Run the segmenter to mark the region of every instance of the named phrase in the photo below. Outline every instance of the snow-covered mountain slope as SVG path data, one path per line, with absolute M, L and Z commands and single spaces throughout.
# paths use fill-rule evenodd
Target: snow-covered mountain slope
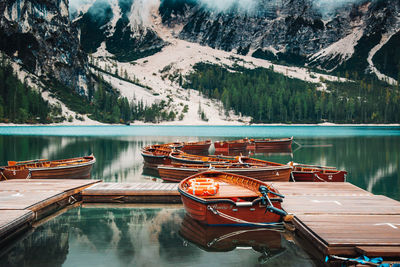
M 287 76 L 319 84 L 322 80 L 337 80 L 337 77 L 328 75 L 311 72 L 306 68 L 285 66 L 274 64 L 269 61 L 249 56 L 239 55 L 235 53 L 216 49 L 179 39 L 175 34 L 177 29 L 168 27 L 161 23 L 161 17 L 152 15 L 152 29 L 168 44 L 161 51 L 150 56 L 139 59 L 133 62 L 119 62 L 112 54 L 107 51 L 104 42 L 96 52 L 92 54 L 93 65 L 113 74 L 117 72 L 126 79 L 135 81 L 136 85 L 118 78 L 103 73 L 104 79 L 120 91 L 123 96 L 127 97 L 129 101 L 142 101 L 147 105 L 167 99 L 170 101 L 169 108 L 178 114 L 184 114 L 183 119 L 170 123 L 177 124 L 227 124 L 248 123 L 252 118 L 237 116 L 231 111 L 227 117 L 221 102 L 205 98 L 194 90 L 183 89 L 179 84 L 178 77 L 184 76 L 193 70 L 192 68 L 196 63 L 204 62 L 231 67 L 237 64 L 246 68 L 252 69 L 257 67 L 272 68 L 277 72 Z M 199 108 L 203 111 L 209 120 L 204 122 L 198 114 Z M 321 83 L 321 90 L 325 89 L 324 84 Z M 187 113 L 183 112 L 187 105 Z
M 400 2 L 395 0 L 332 1 L 322 0 L 292 0 L 216 1 L 198 0 L 98 0 L 85 12 L 75 13 L 77 24 L 82 28 L 81 39 L 83 46 L 89 52 L 94 52 L 102 45 L 120 61 L 130 61 L 157 53 L 170 42 L 159 30 L 159 24 L 173 33 L 174 37 L 217 49 L 244 55 L 302 66 L 308 66 L 335 73 L 356 72 L 360 75 L 371 73 L 382 79 L 390 80 L 390 75 L 384 71 L 379 74 L 373 67 L 373 56 L 377 49 L 383 49 L 381 39 L 400 31 L 399 19 L 400 9 Z M 95 33 L 87 34 L 87 29 L 92 29 Z M 103 8 L 100 15 L 97 10 Z

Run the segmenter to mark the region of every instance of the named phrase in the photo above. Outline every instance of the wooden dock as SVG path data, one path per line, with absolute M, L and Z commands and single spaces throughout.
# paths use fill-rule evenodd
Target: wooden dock
M 274 186 L 285 196 L 283 207 L 286 211 L 295 215 L 293 223 L 296 229 L 296 240 L 310 253 L 322 261 L 324 256 L 329 255 L 353 256 L 364 255 L 372 257 L 378 256 L 400 258 L 400 202 L 381 196 L 374 195 L 349 183 L 303 183 L 273 182 Z M 180 196 L 177 190 L 177 184 L 171 183 L 99 183 L 93 180 L 15 180 L 0 183 L 0 239 L 22 229 L 34 221 L 47 215 L 55 210 L 72 203 L 81 200 L 85 203 L 158 203 L 163 204 L 180 203 Z
M 180 195 L 177 189 L 177 183 L 99 183 L 87 189 L 82 192 L 82 200 L 86 203 L 159 203 L 163 204 L 174 203 L 181 203 Z
M 374 195 L 349 183 L 275 183 L 275 187 L 286 196 L 282 207 L 287 211 L 295 215 L 294 224 L 298 234 L 304 239 L 300 241 L 306 247 L 311 247 L 310 252 L 315 248 L 317 252 L 313 255 L 321 259 L 327 255 L 337 255 L 350 256 L 365 255 L 371 257 L 400 257 L 400 202 L 394 200 L 387 197 Z
M 45 180 L 33 179 L 31 180 L 9 180 L 0 182 L 0 245 L 4 243 L 28 227 L 33 223 L 56 211 L 81 200 L 81 196 L 80 192 L 86 188 L 101 181 L 95 180 L 53 180 L 47 179 Z

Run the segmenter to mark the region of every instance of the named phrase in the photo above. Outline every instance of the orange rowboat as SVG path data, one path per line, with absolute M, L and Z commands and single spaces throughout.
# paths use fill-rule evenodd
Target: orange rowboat
M 204 156 L 198 155 L 188 154 L 182 151 L 173 151 L 175 152 L 171 152 L 169 156 L 171 160 L 171 162 L 176 163 L 198 164 L 199 164 L 220 162 L 218 163 L 235 163 L 239 162 L 236 159 L 232 158 L 226 158 L 215 156 Z
M 281 149 L 286 149 L 291 148 L 293 137 L 289 137 L 291 138 L 271 139 L 250 139 L 247 148 L 249 150 L 265 150 L 272 149 L 270 150 Z
M 178 182 L 192 175 L 212 169 L 218 171 L 241 175 L 253 178 L 262 181 L 277 181 L 288 182 L 289 180 L 292 167 L 288 165 L 278 164 L 273 163 L 269 164 L 262 164 L 256 165 L 236 163 L 224 164 L 215 163 L 217 164 L 210 163 L 209 165 L 184 164 L 158 165 L 159 176 L 165 181 L 172 182 Z
M 8 166 L 0 167 L 0 180 L 17 179 L 73 179 L 78 178 L 82 179 L 86 178 L 90 178 L 90 173 L 93 165 L 96 161 L 95 157 L 93 155 L 89 156 L 66 159 L 49 161 L 39 160 L 35 160 L 30 163 L 20 162 L 9 162 L 13 166 Z
M 298 164 L 293 164 L 292 162 L 293 166 L 293 170 L 291 176 L 293 181 L 298 182 L 346 182 L 347 171 L 337 170 L 333 167 L 328 167 L 312 165 Z
M 247 145 L 249 144 L 249 140 L 247 138 L 243 139 L 230 141 L 218 141 L 214 142 L 214 145 L 216 152 L 224 151 L 241 150 L 246 150 Z
M 273 187 L 263 182 L 248 177 L 220 172 L 212 171 L 207 171 L 189 177 L 180 182 L 178 187 L 185 210 L 190 217 L 204 224 L 218 226 L 226 225 L 239 226 L 262 226 L 275 225 L 283 220 L 290 219 L 290 215 L 281 209 L 281 203 L 284 197 L 277 192 Z M 210 180 L 210 185 L 205 186 L 197 181 Z
M 156 146 L 148 146 L 144 147 L 141 151 L 141 154 L 143 157 L 145 164 L 146 167 L 149 168 L 157 169 L 157 166 L 163 164 L 170 164 L 171 162 L 169 155 L 173 150 L 170 148 L 166 146 L 154 145 Z
M 182 150 L 185 151 L 208 151 L 212 143 L 211 144 L 211 140 L 204 140 L 206 141 L 190 142 L 184 142 L 183 145 Z

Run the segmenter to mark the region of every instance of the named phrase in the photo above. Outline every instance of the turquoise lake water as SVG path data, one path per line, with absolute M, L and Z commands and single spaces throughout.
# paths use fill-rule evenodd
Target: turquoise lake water
M 315 137 L 322 136 L 326 137 L 351 136 L 400 136 L 400 127 L 388 126 L 12 126 L 0 127 L 0 135 L 33 135 L 56 136 L 196 136 L 207 137 L 211 136 L 220 137 L 284 137 L 290 136 L 301 137 Z
M 257 158 L 284 163 L 291 161 L 332 166 L 348 171 L 348 181 L 368 191 L 400 200 L 400 127 L 296 126 L 118 126 L 55 127 L 40 126 L 36 127 L 0 127 L 0 166 L 5 164 L 7 160 L 23 160 L 40 158 L 57 159 L 94 154 L 97 160 L 92 172 L 92 178 L 112 182 L 162 182 L 158 177 L 144 168 L 140 150 L 145 145 L 178 141 L 189 141 L 210 139 L 214 141 L 247 137 L 285 137 L 294 136 L 296 142 L 290 151 L 275 153 L 256 152 L 249 155 Z M 210 262 L 223 266 L 315 266 L 316 264 L 302 249 L 289 240 L 285 234 L 279 234 L 264 244 L 250 245 L 238 238 L 228 252 L 211 251 L 181 234 L 180 229 L 185 221 L 184 210 L 179 206 L 170 206 L 151 207 L 144 205 L 124 207 L 83 205 L 83 207 L 75 208 L 39 226 L 9 246 L 0 250 L 0 266 L 75 266 L 79 265 L 118 266 L 136 265 L 141 266 L 210 266 Z M 266 252 L 268 245 L 275 248 Z M 211 147 L 210 153 L 215 153 Z

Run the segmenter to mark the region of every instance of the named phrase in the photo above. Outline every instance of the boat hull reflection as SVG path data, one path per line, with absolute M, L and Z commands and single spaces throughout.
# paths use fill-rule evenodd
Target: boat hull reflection
M 258 228 L 254 227 L 241 227 L 239 228 L 234 226 L 230 227 L 224 226 L 210 226 L 202 224 L 186 215 L 181 225 L 179 232 L 180 236 L 187 241 L 194 244 L 203 250 L 210 252 L 224 252 L 231 251 L 237 248 L 251 248 L 256 251 L 261 253 L 259 260 L 263 262 L 273 257 L 275 257 L 283 253 L 287 249 L 282 246 L 281 239 L 282 241 L 281 233 L 285 231 L 282 227 L 278 228 L 270 228 L 262 227 Z

